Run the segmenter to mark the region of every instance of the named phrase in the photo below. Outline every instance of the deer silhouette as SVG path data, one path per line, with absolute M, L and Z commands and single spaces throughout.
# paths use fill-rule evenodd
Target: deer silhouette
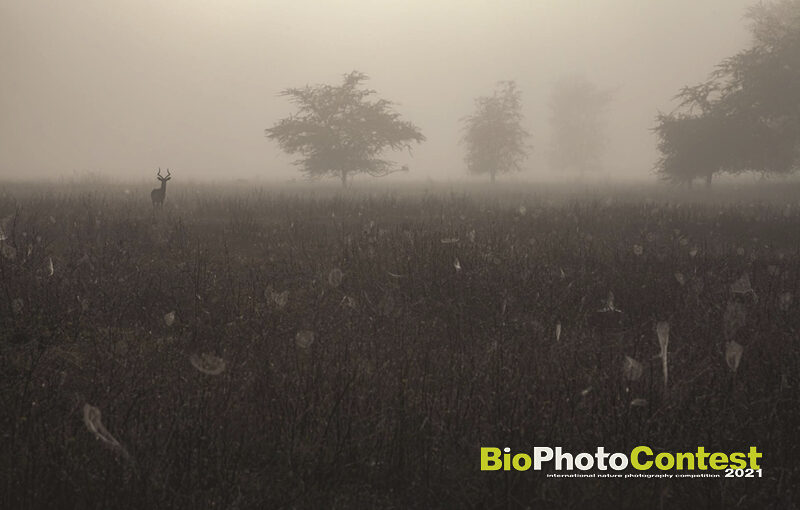
M 171 178 L 169 169 L 167 169 L 167 175 L 162 177 L 160 168 L 159 166 L 157 177 L 161 184 L 160 188 L 153 189 L 151 193 L 151 197 L 154 209 L 156 205 L 163 206 L 164 201 L 166 193 L 166 187 L 167 183 Z

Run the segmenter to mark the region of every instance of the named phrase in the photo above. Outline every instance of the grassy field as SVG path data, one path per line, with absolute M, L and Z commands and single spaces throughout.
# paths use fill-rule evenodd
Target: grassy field
M 792 508 L 800 496 L 799 314 L 800 242 L 800 190 L 796 184 L 681 193 L 655 186 L 570 191 L 564 187 L 502 186 L 487 188 L 409 185 L 391 190 L 370 187 L 342 192 L 335 188 L 183 185 L 172 181 L 163 210 L 153 214 L 147 186 L 0 184 L 0 508 L 674 508 Z M 492 445 L 529 453 L 535 445 L 593 452 L 597 446 L 626 453 L 639 444 L 661 451 L 741 451 L 755 445 L 764 454 L 762 479 L 553 479 L 540 472 L 480 472 L 479 447 Z M 667 384 L 655 326 L 669 323 Z M 740 363 L 725 357 L 734 343 L 743 347 Z

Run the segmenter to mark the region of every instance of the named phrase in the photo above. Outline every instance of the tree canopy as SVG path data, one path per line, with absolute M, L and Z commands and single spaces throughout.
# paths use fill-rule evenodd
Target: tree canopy
M 683 88 L 676 97 L 680 101 L 677 110 L 669 114 L 658 113 L 655 130 L 661 155 L 656 171 L 669 181 L 689 183 L 695 178 L 704 176 L 709 184 L 714 174 L 721 172 L 734 174 L 749 171 L 765 174 L 787 174 L 797 170 L 800 162 L 800 0 L 780 0 L 775 2 L 757 4 L 746 12 L 753 38 L 752 47 L 722 61 L 706 81 L 695 86 Z
M 475 101 L 475 113 L 462 119 L 464 132 L 461 141 L 466 147 L 465 161 L 470 172 L 474 174 L 488 174 L 494 183 L 497 175 L 520 170 L 522 162 L 526 159 L 528 147 L 525 143 L 530 134 L 522 127 L 521 94 L 514 81 L 500 82 L 492 96 L 478 97 Z
M 426 139 L 415 125 L 402 119 L 393 109 L 394 103 L 386 100 L 374 98 L 376 91 L 360 86 L 368 77 L 360 72 L 354 71 L 344 76 L 342 85 L 320 85 L 286 89 L 280 93 L 297 106 L 298 112 L 279 121 L 272 127 L 265 130 L 267 138 L 277 141 L 282 150 L 289 154 L 298 154 L 302 157 L 294 162 L 310 178 L 317 178 L 328 175 L 339 177 L 345 186 L 350 175 L 359 173 L 380 176 L 407 169 L 380 157 L 386 149 L 399 150 L 410 149 L 412 142 L 421 143 Z
M 582 175 L 585 171 L 599 168 L 606 144 L 605 123 L 604 114 L 612 98 L 612 93 L 601 89 L 584 77 L 572 77 L 560 80 L 553 89 L 549 104 L 550 110 L 551 142 L 548 157 L 551 166 L 558 171 L 577 172 Z

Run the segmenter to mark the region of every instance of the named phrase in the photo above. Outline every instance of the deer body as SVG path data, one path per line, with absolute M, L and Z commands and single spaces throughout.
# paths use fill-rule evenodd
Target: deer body
M 156 188 L 151 191 L 151 198 L 154 208 L 157 204 L 159 206 L 163 206 L 164 201 L 166 193 L 166 189 L 167 181 L 171 179 L 169 168 L 167 171 L 167 176 L 163 176 L 162 177 L 160 167 L 157 174 L 157 178 L 161 184 L 160 188 Z

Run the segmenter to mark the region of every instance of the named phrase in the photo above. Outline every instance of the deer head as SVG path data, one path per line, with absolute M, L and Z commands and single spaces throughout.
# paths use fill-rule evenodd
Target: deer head
M 157 175 L 157 179 L 163 183 L 170 180 L 171 179 L 170 174 L 171 176 L 169 168 L 168 170 L 167 168 L 167 174 L 166 176 L 162 176 L 160 167 L 159 167 Z

